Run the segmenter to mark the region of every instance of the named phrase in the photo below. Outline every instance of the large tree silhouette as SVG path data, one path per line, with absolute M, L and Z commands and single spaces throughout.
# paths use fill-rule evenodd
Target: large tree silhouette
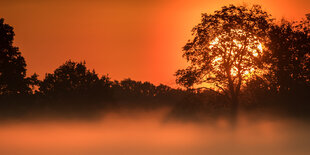
M 264 67 L 260 60 L 263 54 L 263 50 L 262 45 L 266 39 L 269 23 L 272 21 L 267 13 L 262 10 L 260 6 L 255 5 L 250 8 L 231 5 L 222 7 L 222 9 L 214 12 L 214 14 L 202 14 L 202 22 L 193 28 L 193 39 L 189 40 L 187 44 L 183 48 L 183 57 L 191 64 L 185 69 L 181 69 L 176 72 L 177 79 L 176 82 L 186 87 L 190 87 L 210 83 L 206 86 L 217 88 L 228 97 L 233 106 L 233 112 L 236 112 L 241 87 L 249 76 L 256 73 L 257 69 Z
M 24 58 L 19 51 L 18 47 L 13 46 L 13 42 L 15 34 L 12 27 L 9 25 L 4 23 L 4 19 L 1 18 L 0 21 L 0 95 L 4 95 L 21 94 L 28 93 L 32 90 L 28 87 L 31 83 L 35 84 L 37 75 L 34 74 L 31 78 L 26 78 L 26 64 Z

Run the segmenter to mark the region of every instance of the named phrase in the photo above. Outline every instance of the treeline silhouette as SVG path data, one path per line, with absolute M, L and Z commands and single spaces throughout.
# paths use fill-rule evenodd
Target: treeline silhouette
M 169 86 L 161 84 L 157 86 L 149 82 L 136 81 L 129 78 L 119 81 L 113 80 L 107 75 L 100 76 L 93 70 L 89 70 L 86 66 L 86 62 L 76 62 L 69 60 L 60 66 L 51 73 L 46 74 L 43 80 L 38 80 L 38 75 L 34 73 L 31 77 L 26 77 L 26 63 L 18 48 L 13 46 L 14 34 L 13 27 L 4 23 L 4 19 L 0 19 L 0 119 L 12 118 L 49 117 L 86 117 L 100 115 L 102 112 L 120 109 L 150 109 L 167 107 L 172 108 L 170 116 L 187 119 L 209 116 L 215 117 L 221 115 L 225 115 L 231 111 L 232 105 L 224 94 L 219 90 L 208 88 L 197 88 L 193 87 L 181 88 L 172 88 Z M 265 74 L 248 79 L 240 91 L 239 108 L 250 111 L 264 111 L 279 112 L 295 116 L 305 117 L 309 116 L 310 106 L 310 28 L 309 20 L 310 16 L 308 14 L 307 18 L 300 22 L 290 22 L 283 20 L 280 24 L 272 23 L 268 28 L 267 36 L 268 40 L 264 47 L 268 50 L 261 63 L 268 67 Z
M 8 93 L 1 95 L 1 114 L 2 118 L 14 117 L 17 118 L 23 117 L 25 118 L 42 116 L 51 117 L 90 117 L 99 115 L 106 111 L 126 109 L 139 109 L 150 110 L 158 108 L 173 107 L 176 116 L 182 116 L 183 114 L 196 115 L 198 111 L 202 112 L 208 108 L 205 104 L 209 104 L 215 107 L 221 107 L 218 101 L 223 99 L 214 91 L 208 91 L 199 92 L 195 90 L 191 90 L 175 89 L 163 84 L 156 86 L 149 82 L 136 81 L 129 78 L 119 81 L 112 81 L 108 75 L 104 75 L 99 78 L 95 71 L 91 71 L 86 68 L 85 62 L 74 62 L 69 60 L 59 67 L 52 73 L 46 74 L 45 78 L 41 81 L 33 77 L 33 83 L 36 84 L 32 91 Z

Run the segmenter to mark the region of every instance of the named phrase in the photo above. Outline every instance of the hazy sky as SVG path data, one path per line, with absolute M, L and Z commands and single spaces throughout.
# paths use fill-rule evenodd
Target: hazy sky
M 310 0 L 254 0 L 250 1 L 246 0 L 174 0 L 147 0 L 114 0 L 113 2 L 94 0 L 82 1 L 74 0 L 66 1 L 56 0 L 52 1 L 26 0 L 7 0 L 7 2 L 0 0 L 0 17 L 4 18 L 6 23 L 14 27 L 16 35 L 15 40 L 15 45 L 19 47 L 26 60 L 29 75 L 35 72 L 39 74 L 40 80 L 44 77 L 45 73 L 49 73 L 69 59 L 76 61 L 86 61 L 88 68 L 96 70 L 99 75 L 108 74 L 114 79 L 119 80 L 130 77 L 135 80 L 148 81 L 152 82 L 156 84 L 163 83 L 173 86 L 175 82 L 174 72 L 178 69 L 185 67 L 186 63 L 181 56 L 182 54 L 182 48 L 191 36 L 191 30 L 200 20 L 201 13 L 210 13 L 221 8 L 221 6 L 231 4 L 261 4 L 266 11 L 278 19 L 285 17 L 290 20 L 300 20 L 306 13 L 310 13 Z

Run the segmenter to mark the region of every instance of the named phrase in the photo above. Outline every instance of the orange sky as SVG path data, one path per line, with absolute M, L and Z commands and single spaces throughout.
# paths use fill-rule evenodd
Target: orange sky
M 15 41 L 15 45 L 19 47 L 26 60 L 29 75 L 35 72 L 39 74 L 41 80 L 47 72 L 51 72 L 60 65 L 69 59 L 76 61 L 80 61 L 85 60 L 90 69 L 94 68 L 99 75 L 109 74 L 112 79 L 121 80 L 129 77 L 136 80 L 147 81 L 157 84 L 162 83 L 174 86 L 175 77 L 173 75 L 176 70 L 185 66 L 185 60 L 181 57 L 182 53 L 181 49 L 191 36 L 190 29 L 200 21 L 200 14 L 204 12 L 211 13 L 224 5 L 233 4 L 261 4 L 265 10 L 272 14 L 276 18 L 285 17 L 290 20 L 297 20 L 302 18 L 306 13 L 310 13 L 310 0 L 254 0 L 250 1 L 246 0 L 211 0 L 169 0 L 115 0 L 111 2 L 95 0 L 82 1 L 74 0 L 65 1 L 57 0 L 52 1 L 28 0 L 9 0 L 6 2 L 0 0 L 0 17 L 5 18 L 5 22 L 13 26 L 16 34 Z

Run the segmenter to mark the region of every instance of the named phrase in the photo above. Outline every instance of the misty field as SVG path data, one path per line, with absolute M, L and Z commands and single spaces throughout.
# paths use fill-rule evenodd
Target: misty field
M 184 121 L 180 119 L 169 118 L 169 114 L 172 109 L 164 108 L 155 110 L 121 110 L 104 113 L 101 118 L 88 120 L 68 119 L 67 120 L 51 119 L 19 121 L 3 121 L 0 125 L 0 154 L 12 155 L 27 154 L 56 154 L 60 155 L 75 154 L 83 155 L 110 154 L 190 154 L 233 154 L 271 154 L 306 154 L 310 153 L 310 137 L 309 133 L 310 125 L 304 121 L 293 119 L 292 118 L 267 115 L 262 116 L 257 114 L 239 114 L 237 124 L 233 127 L 230 122 L 222 116 L 215 119 L 206 119 L 198 121 L 190 120 Z

